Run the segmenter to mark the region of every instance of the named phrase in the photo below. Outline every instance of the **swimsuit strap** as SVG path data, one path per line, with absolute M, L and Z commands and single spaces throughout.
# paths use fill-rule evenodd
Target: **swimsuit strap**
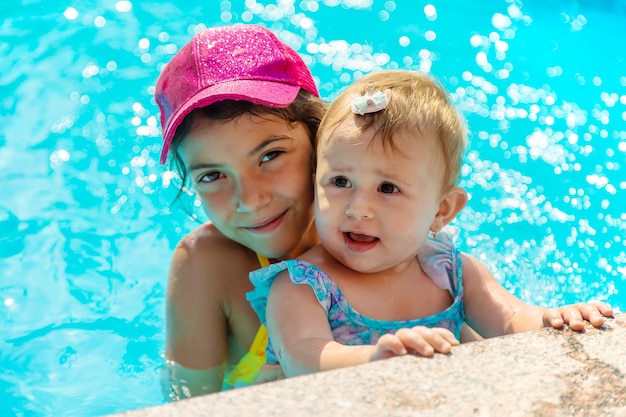
M 233 388 L 250 385 L 254 383 L 262 366 L 266 363 L 266 350 L 268 338 L 267 331 L 265 327 L 261 325 L 249 350 L 240 361 L 237 365 L 226 377 L 224 381 L 223 389 Z
M 266 361 L 266 350 L 268 339 L 268 335 L 266 327 L 261 325 L 258 330 L 249 350 L 231 372 L 225 376 L 223 389 L 233 388 L 240 386 L 250 385 L 254 383 L 260 369 Z M 261 267 L 266 267 L 270 265 L 269 259 L 266 257 L 257 253 L 257 257 Z
M 261 267 L 266 267 L 270 265 L 269 259 L 266 257 L 258 253 L 256 254 L 259 261 L 259 263 Z

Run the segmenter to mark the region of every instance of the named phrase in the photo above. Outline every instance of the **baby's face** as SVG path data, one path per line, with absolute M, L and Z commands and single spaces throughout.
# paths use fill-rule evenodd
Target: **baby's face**
M 352 117 L 337 127 L 330 137 L 319 143 L 315 187 L 316 192 L 315 209 L 316 223 L 321 240 L 327 250 L 344 265 L 361 272 L 373 272 L 382 271 L 406 261 L 414 256 L 425 240 L 439 208 L 445 165 L 435 138 L 428 132 L 415 132 L 401 131 L 393 135 L 394 147 L 383 145 L 381 137 L 374 137 L 374 130 L 359 131 Z

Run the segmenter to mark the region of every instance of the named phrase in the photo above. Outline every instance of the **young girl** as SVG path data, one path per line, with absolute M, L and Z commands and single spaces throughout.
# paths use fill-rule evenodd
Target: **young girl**
M 170 157 L 184 184 L 190 182 L 211 222 L 204 224 L 181 240 L 175 249 L 171 263 L 167 293 L 167 315 L 166 356 L 169 372 L 167 384 L 172 400 L 254 382 L 265 359 L 266 333 L 244 296 L 252 287 L 247 277 L 249 272 L 269 263 L 268 259 L 283 259 L 295 257 L 319 242 L 313 222 L 312 164 L 314 139 L 326 106 L 320 99 L 311 73 L 295 51 L 277 39 L 271 31 L 254 24 L 208 29 L 197 34 L 169 62 L 157 80 L 155 97 L 160 109 L 163 132 L 162 164 Z
M 466 140 L 465 126 L 442 88 L 428 76 L 408 71 L 385 71 L 366 75 L 347 88 L 330 107 L 320 126 L 317 143 L 317 165 L 315 181 L 315 219 L 321 243 L 294 260 L 283 261 L 250 274 L 256 289 L 247 295 L 262 322 L 267 321 L 271 344 L 268 348 L 268 361 L 278 360 L 287 376 L 352 365 L 412 352 L 428 357 L 435 352 L 447 353 L 457 343 L 464 320 L 484 338 L 552 326 L 558 328 L 567 323 L 576 330 L 585 327 L 582 318 L 599 327 L 612 312 L 608 305 L 601 303 L 580 304 L 550 310 L 525 304 L 503 288 L 480 261 L 456 249 L 457 228 L 448 225 L 467 202 L 466 192 L 458 186 Z

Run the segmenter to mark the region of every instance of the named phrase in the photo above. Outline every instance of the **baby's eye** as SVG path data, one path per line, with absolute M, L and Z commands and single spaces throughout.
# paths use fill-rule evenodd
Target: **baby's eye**
M 199 183 L 210 183 L 215 181 L 224 175 L 221 172 L 217 171 L 213 171 L 211 172 L 205 173 L 200 176 L 198 180 Z
M 351 186 L 349 180 L 345 177 L 336 177 L 331 180 L 331 181 L 336 187 L 343 188 Z
M 261 161 L 262 162 L 267 162 L 277 158 L 279 156 L 283 153 L 284 153 L 284 151 L 280 151 L 276 150 L 277 151 L 272 151 L 268 152 L 262 156 Z
M 387 183 L 382 183 L 379 188 L 379 191 L 383 193 L 390 194 L 395 193 L 393 192 L 398 192 L 399 190 L 395 185 L 385 182 Z

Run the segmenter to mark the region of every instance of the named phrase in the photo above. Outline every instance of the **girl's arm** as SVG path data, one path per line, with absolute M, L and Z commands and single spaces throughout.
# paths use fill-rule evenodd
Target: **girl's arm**
M 205 224 L 182 239 L 175 249 L 170 267 L 166 300 L 166 348 L 165 355 L 169 377 L 163 380 L 164 389 L 175 392 L 178 397 L 186 397 L 220 391 L 222 387 L 227 357 L 230 351 L 233 360 L 242 355 L 250 345 L 259 326 L 258 319 L 245 299 L 245 292 L 251 288 L 247 272 L 259 266 L 254 257 L 248 259 L 249 251 L 227 239 L 209 224 Z
M 463 271 L 464 299 L 467 321 L 482 337 L 492 337 L 538 329 L 549 326 L 560 328 L 566 323 L 574 330 L 582 330 L 585 325 L 585 320 L 598 327 L 603 325 L 605 318 L 612 315 L 612 309 L 604 303 L 582 303 L 551 309 L 526 304 L 508 291 L 499 284 L 485 265 L 475 258 L 463 252 L 462 257 Z
M 269 292 L 266 315 L 269 336 L 284 373 L 288 377 L 360 364 L 372 361 L 409 353 L 417 353 L 423 356 L 432 356 L 434 352 L 447 353 L 458 342 L 449 330 L 441 328 L 432 329 L 421 326 L 399 330 L 394 334 L 388 334 L 381 337 L 376 345 L 344 345 L 334 341 L 326 312 L 319 303 L 311 287 L 305 284 L 295 284 L 289 279 L 288 272 L 284 271 L 276 277 Z
M 177 397 L 182 398 L 219 391 L 223 381 L 227 348 L 226 329 L 226 320 L 220 305 L 218 281 L 207 279 L 209 266 L 200 252 L 197 240 L 189 236 L 185 237 L 176 247 L 171 261 L 166 298 L 166 349 L 165 354 L 169 379 L 164 379 L 163 384 L 171 384 L 171 389 Z
M 220 391 L 222 386 L 222 382 L 224 377 L 224 365 L 208 369 L 190 369 L 173 362 L 168 361 L 163 369 L 162 387 L 164 398 L 168 401 L 176 401 L 194 396 Z

